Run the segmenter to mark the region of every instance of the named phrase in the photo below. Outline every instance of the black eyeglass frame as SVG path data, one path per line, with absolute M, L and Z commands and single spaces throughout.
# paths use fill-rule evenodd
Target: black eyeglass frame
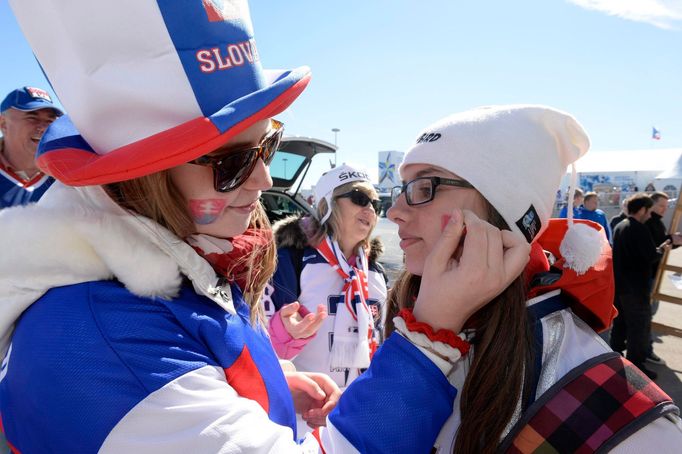
M 367 194 L 361 190 L 356 188 L 346 193 L 341 194 L 335 197 L 335 199 L 344 198 L 349 198 L 353 204 L 361 207 L 365 207 L 369 204 L 374 210 L 376 214 L 379 214 L 382 205 L 382 201 L 379 199 L 373 199 Z
M 441 185 L 457 187 L 469 189 L 473 189 L 475 187 L 465 180 L 445 178 L 436 176 L 430 177 L 419 177 L 402 184 L 402 186 L 396 186 L 391 189 L 391 199 L 394 204 L 400 195 L 404 193 L 406 198 L 406 203 L 410 206 L 422 205 L 431 201 L 434 199 L 436 192 L 436 188 Z M 431 182 L 431 196 L 426 200 L 415 203 L 413 203 L 410 188 L 417 182 L 426 180 Z
M 268 166 L 271 162 L 280 145 L 284 130 L 284 123 L 271 118 L 271 129 L 262 137 L 257 146 L 241 148 L 229 149 L 218 155 L 206 155 L 193 160 L 188 163 L 212 168 L 214 176 L 214 190 L 225 193 L 235 190 L 247 180 L 253 171 L 259 158 Z

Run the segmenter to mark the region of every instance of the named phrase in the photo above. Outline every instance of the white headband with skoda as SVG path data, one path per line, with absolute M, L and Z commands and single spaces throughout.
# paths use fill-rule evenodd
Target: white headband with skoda
M 345 184 L 358 181 L 364 181 L 372 184 L 369 175 L 364 171 L 345 164 L 334 168 L 324 173 L 317 182 L 314 192 L 315 198 L 318 204 L 322 199 L 326 200 L 328 210 L 319 222 L 322 226 L 328 220 L 331 215 L 332 209 L 332 200 L 333 191 L 338 187 Z
M 556 191 L 569 165 L 586 153 L 589 147 L 589 139 L 582 126 L 569 114 L 549 107 L 536 105 L 501 105 L 478 108 L 449 116 L 430 126 L 420 133 L 414 146 L 408 151 L 400 168 L 401 177 L 406 166 L 418 163 L 426 163 L 442 167 L 471 183 L 492 205 L 501 215 L 513 231 L 521 233 L 530 243 L 541 234 L 552 214 Z

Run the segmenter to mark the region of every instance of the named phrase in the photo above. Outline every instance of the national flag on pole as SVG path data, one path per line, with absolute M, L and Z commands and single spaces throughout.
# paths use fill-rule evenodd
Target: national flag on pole
M 652 127 L 652 139 L 655 140 L 659 140 L 661 139 L 661 135 L 659 130 L 654 127 Z

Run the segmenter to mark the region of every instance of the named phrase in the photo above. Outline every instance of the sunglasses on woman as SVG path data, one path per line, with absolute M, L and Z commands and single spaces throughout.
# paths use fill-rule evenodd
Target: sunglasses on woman
M 356 205 L 361 207 L 365 207 L 370 203 L 376 214 L 379 213 L 381 208 L 382 202 L 379 200 L 372 199 L 365 193 L 358 189 L 353 189 L 352 191 L 342 194 L 336 197 L 336 199 L 341 198 L 349 198 L 352 203 Z
M 270 164 L 280 144 L 284 129 L 284 124 L 271 118 L 271 128 L 263 137 L 257 146 L 253 147 L 231 149 L 222 154 L 216 155 L 207 155 L 188 162 L 192 164 L 211 167 L 214 175 L 214 187 L 217 192 L 230 192 L 243 184 L 249 177 L 255 168 L 257 162 L 260 157 L 266 166 Z
M 440 185 L 444 185 L 465 188 L 475 188 L 468 182 L 463 180 L 443 178 L 434 176 L 435 177 L 420 177 L 398 186 L 392 188 L 391 193 L 392 202 L 395 203 L 399 196 L 404 193 L 405 195 L 407 204 L 411 206 L 423 204 L 431 201 L 435 198 L 436 188 Z

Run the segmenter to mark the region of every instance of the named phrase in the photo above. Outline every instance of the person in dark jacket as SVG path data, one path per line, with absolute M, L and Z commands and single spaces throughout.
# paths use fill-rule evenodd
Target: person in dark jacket
M 649 195 L 653 202 L 651 212 L 651 216 L 645 223 L 650 233 L 655 244 L 661 244 L 667 240 L 673 243 L 673 248 L 678 247 L 679 239 L 679 232 L 672 234 L 668 234 L 666 227 L 662 220 L 667 210 L 669 197 L 666 193 L 659 191 Z M 650 342 L 646 360 L 651 363 L 663 365 L 666 362 L 653 352 L 653 338 Z M 653 297 L 654 290 L 654 283 L 660 262 L 660 258 L 652 266 L 652 272 L 650 282 L 650 292 Z M 651 298 L 652 317 L 657 312 L 659 304 L 659 300 Z
M 619 214 L 612 217 L 610 220 L 609 224 L 612 232 L 614 232 L 617 225 L 628 217 L 627 210 L 627 203 L 629 199 L 626 198 L 621 201 L 621 210 Z
M 654 380 L 657 374 L 644 366 L 650 336 L 651 308 L 649 302 L 650 282 L 653 264 L 660 260 L 664 248 L 668 247 L 669 242 L 665 242 L 657 247 L 644 223 L 649 219 L 653 201 L 647 194 L 637 194 L 630 198 L 627 204 L 628 218 L 617 225 L 613 235 L 613 257 L 616 292 L 616 306 L 620 314 L 614 321 L 610 342 L 614 351 L 623 351 L 627 346 L 627 358 Z

